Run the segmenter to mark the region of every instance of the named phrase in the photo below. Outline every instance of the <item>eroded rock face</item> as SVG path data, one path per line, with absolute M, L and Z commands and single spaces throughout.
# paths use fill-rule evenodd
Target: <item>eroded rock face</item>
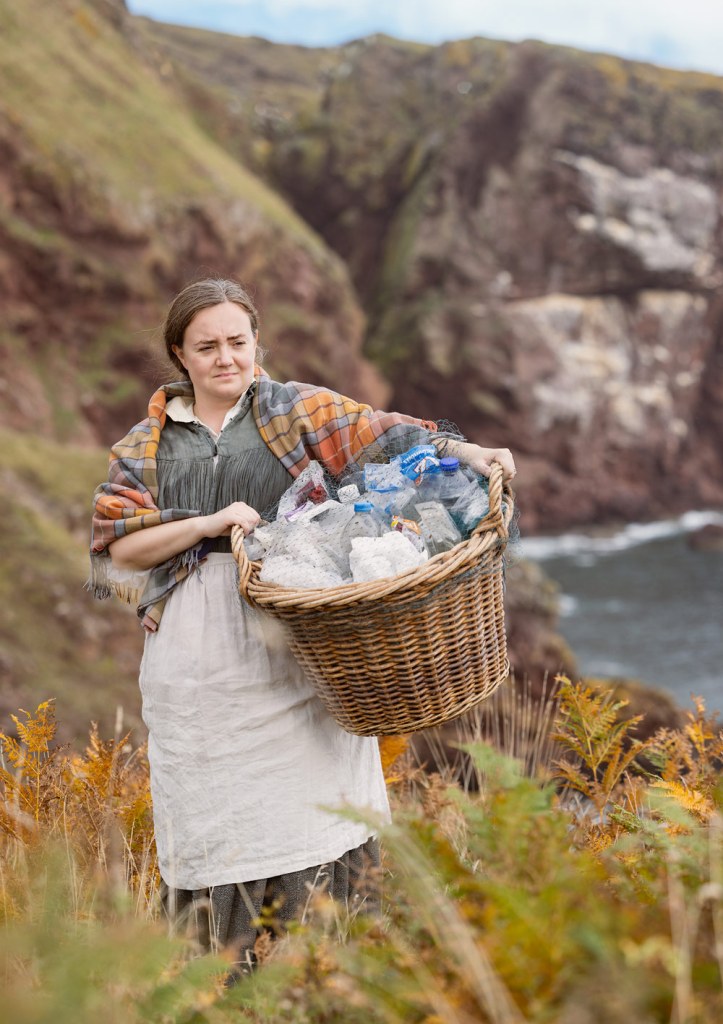
M 238 145 L 345 259 L 370 314 L 365 349 L 393 384 L 392 405 L 420 415 L 446 416 L 481 443 L 512 446 L 522 469 L 517 481 L 525 530 L 554 529 L 606 520 L 646 518 L 693 506 L 723 503 L 723 308 L 717 296 L 721 286 L 723 81 L 530 43 L 513 46 L 478 40 L 425 49 L 379 38 L 302 56 L 287 49 L 288 91 L 266 81 L 284 49 L 234 43 L 235 64 L 225 63 L 223 75 L 174 29 L 168 51 L 193 80 L 192 103 L 210 83 L 231 93 L 264 139 Z M 205 92 L 204 111 L 213 106 L 212 93 Z
M 577 91 L 575 76 L 555 61 L 521 51 L 510 58 L 509 83 L 487 107 L 450 131 L 448 145 L 428 179 L 396 304 L 381 312 L 370 350 L 388 363 L 400 403 L 455 402 L 457 420 L 470 437 L 515 448 L 521 470 L 517 483 L 525 530 L 537 531 L 607 520 L 645 518 L 696 505 L 723 504 L 723 457 L 721 343 L 723 330 L 717 293 L 720 283 L 722 173 L 715 163 L 718 141 L 708 138 L 708 156 L 678 147 L 632 146 L 621 123 L 594 153 L 557 146 L 572 139 L 566 104 L 577 101 L 595 119 L 603 119 Z M 723 123 L 720 83 L 714 99 L 697 96 L 697 103 L 717 103 Z M 490 157 L 486 132 L 495 126 L 501 134 L 491 145 Z M 494 115 L 495 105 L 509 112 L 504 124 Z M 611 102 L 604 89 L 598 98 L 601 110 Z
M 528 455 L 544 461 L 554 451 L 549 477 L 558 486 L 540 487 L 533 500 L 535 528 L 562 520 L 581 522 L 622 515 L 626 518 L 644 517 L 654 508 L 662 510 L 688 498 L 689 491 L 695 489 L 694 466 L 685 466 L 712 336 L 707 324 L 708 304 L 702 295 L 679 291 L 641 291 L 627 301 L 616 296 L 595 298 L 557 294 L 506 304 L 500 315 L 508 330 L 507 336 L 525 428 L 523 466 Z M 675 486 L 682 488 L 679 494 L 670 493 Z
M 588 156 L 561 151 L 555 155 L 558 160 L 576 169 L 581 176 L 581 184 L 591 203 L 592 212 L 571 212 L 574 225 L 580 231 L 612 244 L 639 260 L 642 268 L 657 274 L 684 275 L 703 285 L 715 283 L 710 277 L 715 265 L 713 249 L 719 218 L 719 201 L 716 192 L 704 182 L 677 174 L 665 167 L 654 167 L 637 176 L 628 175 Z
M 237 275 L 253 285 L 265 316 L 262 340 L 271 351 L 270 366 L 278 375 L 318 380 L 377 405 L 455 421 L 472 439 L 514 448 L 522 471 L 517 480 L 524 530 L 557 529 L 609 519 L 647 518 L 690 506 L 723 504 L 723 227 L 721 220 L 723 81 L 530 43 L 515 45 L 477 40 L 426 48 L 379 37 L 318 51 L 159 26 L 123 14 L 122 1 L 95 0 L 82 16 L 65 11 L 76 33 L 101 31 L 88 12 L 116 12 L 109 22 L 137 62 L 137 82 L 150 72 L 215 135 L 212 176 L 220 175 L 219 150 L 244 163 L 287 199 L 338 256 L 325 249 L 291 212 L 281 224 L 270 192 L 248 177 L 239 191 L 169 199 L 142 179 L 130 200 L 78 164 L 63 137 L 53 158 L 45 160 L 8 116 L 0 125 L 0 203 L 0 278 L 10 314 L 0 344 L 21 386 L 0 394 L 3 420 L 14 426 L 26 424 L 30 407 L 47 433 L 63 421 L 67 405 L 81 404 L 73 435 L 108 440 L 111 420 L 125 419 L 160 373 L 146 357 L 148 327 L 161 321 L 164 300 L 202 269 Z M 56 394 L 51 394 L 31 365 L 42 351 Z

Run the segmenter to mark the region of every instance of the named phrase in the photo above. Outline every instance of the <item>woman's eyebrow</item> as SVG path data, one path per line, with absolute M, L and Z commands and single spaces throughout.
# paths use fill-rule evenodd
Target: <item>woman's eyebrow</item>
M 199 339 L 194 342 L 195 346 L 214 344 L 218 343 L 218 339 Z M 227 341 L 233 341 L 242 338 L 248 340 L 248 337 L 245 333 L 241 332 L 236 334 L 228 336 L 224 339 Z

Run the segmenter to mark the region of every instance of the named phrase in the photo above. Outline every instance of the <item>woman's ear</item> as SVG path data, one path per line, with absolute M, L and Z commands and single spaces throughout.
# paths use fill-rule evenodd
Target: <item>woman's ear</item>
M 183 355 L 183 349 L 177 345 L 173 345 L 172 348 L 174 353 L 181 363 L 183 367 L 187 369 L 187 365 Z

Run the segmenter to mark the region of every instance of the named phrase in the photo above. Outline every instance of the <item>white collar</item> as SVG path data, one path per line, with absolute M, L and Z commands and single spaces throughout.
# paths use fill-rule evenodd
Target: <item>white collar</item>
M 240 410 L 242 404 L 248 394 L 248 388 L 239 398 L 232 408 L 228 410 L 224 418 L 221 429 L 218 433 L 200 419 L 194 411 L 194 398 L 190 396 L 175 396 L 168 401 L 166 407 L 166 414 L 175 422 L 189 423 L 193 422 L 203 424 L 216 438 Z

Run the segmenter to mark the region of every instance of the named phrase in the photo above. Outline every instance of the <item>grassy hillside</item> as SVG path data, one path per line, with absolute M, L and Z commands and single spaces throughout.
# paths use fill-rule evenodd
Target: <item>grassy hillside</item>
M 0 7 L 0 72 L 3 82 L 0 104 L 7 125 L 23 139 L 31 152 L 30 169 L 52 169 L 53 187 L 69 196 L 76 189 L 82 190 L 84 200 L 95 199 L 94 214 L 102 215 L 104 207 L 119 205 L 134 217 L 127 225 L 128 233 L 143 226 L 144 207 L 157 196 L 171 202 L 177 196 L 185 200 L 222 194 L 244 198 L 257 210 L 317 249 L 315 237 L 286 204 L 203 133 L 166 85 L 164 65 L 154 66 L 136 49 L 130 25 L 119 28 L 102 15 L 106 5 L 62 0 L 49 5 L 39 0 L 27 0 L 21 5 L 2 0 Z
M 117 703 L 138 723 L 137 671 L 143 637 L 132 608 L 94 602 L 85 590 L 90 496 L 105 472 L 105 448 L 143 415 L 150 392 L 171 372 L 154 356 L 157 330 L 172 295 L 189 280 L 208 273 L 239 277 L 251 287 L 259 304 L 270 365 L 304 380 L 305 340 L 314 339 L 313 357 L 340 386 L 371 375 L 360 359 L 361 316 L 343 264 L 285 202 L 204 132 L 173 86 L 168 59 L 156 60 L 141 41 L 121 0 L 29 0 L 20 4 L 0 0 L 0 291 L 2 301 L 0 409 L 0 477 L 4 485 L 7 525 L 0 539 L 0 710 L 29 706 L 53 694 L 69 709 L 62 726 L 64 737 L 85 732 L 90 718 L 112 731 Z
M 5 715 L 19 706 L 30 708 L 53 696 L 67 709 L 67 720 L 61 724 L 64 738 L 83 734 L 90 720 L 98 721 L 106 732 L 112 732 L 118 703 L 123 706 L 127 723 L 140 725 L 137 673 L 143 635 L 133 611 L 117 602 L 96 602 L 84 588 L 88 573 L 88 528 L 92 491 L 105 474 L 106 455 L 100 451 L 81 449 L 2 430 L 0 434 L 0 479 L 5 499 L 5 525 L 0 535 L 0 607 L 1 688 L 0 711 Z
M 291 206 L 206 133 L 177 92 L 168 58 L 154 59 L 122 5 L 103 0 L 60 1 L 51 5 L 35 0 L 19 5 L 0 0 L 0 277 L 6 307 L 0 342 L 9 377 L 24 381 L 25 406 L 15 392 L 0 392 L 0 424 L 81 440 L 109 440 L 119 433 L 109 423 L 132 421 L 143 410 L 148 387 L 157 380 L 158 370 L 147 358 L 149 333 L 161 320 L 169 298 L 190 279 L 209 273 L 240 277 L 252 288 L 263 312 L 277 304 L 295 306 L 309 333 L 319 338 L 327 366 L 348 363 L 346 383 L 359 375 L 360 316 L 345 268 Z M 288 356 L 292 333 L 284 320 L 270 323 L 265 343 L 303 377 L 297 359 Z M 334 359 L 329 353 L 341 335 L 343 351 Z

